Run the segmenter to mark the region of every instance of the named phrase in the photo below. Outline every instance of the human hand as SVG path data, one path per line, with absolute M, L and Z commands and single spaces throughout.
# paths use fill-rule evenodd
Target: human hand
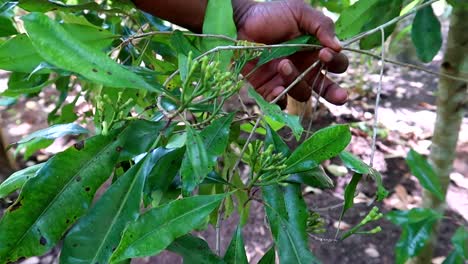
M 320 50 L 299 52 L 290 56 L 272 61 L 260 67 L 248 77 L 249 81 L 266 100 L 271 101 L 281 94 L 298 76 L 319 59 L 324 64 L 328 71 L 335 73 L 343 73 L 348 68 L 348 58 L 341 52 L 341 46 L 339 41 L 335 36 L 333 21 L 320 12 L 311 8 L 301 0 L 282 1 L 263 3 L 250 2 L 249 4 L 236 8 L 236 21 L 239 39 L 266 44 L 277 44 L 307 34 L 314 35 L 324 47 Z M 327 101 L 336 104 L 345 104 L 348 96 L 345 90 L 319 72 L 320 68 L 316 67 L 289 91 L 289 95 L 301 102 L 306 101 L 311 97 L 311 88 L 317 75 L 320 74 L 313 88 L 317 93 L 321 88 L 324 77 L 322 95 Z M 248 74 L 256 67 L 257 59 L 248 63 L 242 71 L 244 75 Z M 282 106 L 286 105 L 286 98 L 282 98 L 278 103 Z

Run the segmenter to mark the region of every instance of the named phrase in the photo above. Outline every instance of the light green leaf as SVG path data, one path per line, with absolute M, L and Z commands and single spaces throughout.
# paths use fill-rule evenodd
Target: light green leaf
M 231 114 L 215 120 L 213 123 L 201 131 L 200 135 L 208 155 L 209 165 L 211 168 L 216 165 L 217 158 L 225 152 L 228 143 L 230 128 L 233 119 L 236 113 L 231 113 Z
M 270 125 L 266 123 L 266 127 L 265 146 L 268 147 L 269 145 L 273 145 L 276 153 L 281 153 L 286 157 L 290 155 L 290 150 L 288 146 L 274 129 L 272 129 Z
M 442 46 L 443 39 L 442 38 L 441 25 L 438 19 L 434 13 L 432 6 L 427 6 L 417 12 L 414 18 L 411 34 L 412 40 L 415 47 L 418 56 L 423 62 L 427 63 L 431 61 L 435 57 Z
M 51 11 L 75 12 L 87 10 L 96 11 L 101 12 L 106 10 L 102 8 L 101 9 L 100 5 L 93 1 L 87 3 L 76 5 L 66 5 L 56 1 L 44 0 L 21 0 L 19 6 L 24 9 L 30 12 L 38 12 L 45 13 Z M 113 12 L 111 11 L 120 12 L 124 12 L 124 10 L 118 9 L 109 9 L 108 12 Z
M 154 87 L 146 82 L 139 76 L 120 65 L 109 58 L 103 53 L 89 46 L 82 43 L 57 23 L 41 13 L 32 13 L 22 17 L 27 32 L 33 44 L 37 51 L 44 60 L 59 68 L 77 73 L 90 80 L 107 86 L 119 88 L 130 88 L 143 89 L 151 91 L 161 91 L 159 87 Z
M 131 168 L 123 175 L 118 178 L 97 202 L 86 216 L 82 217 L 72 229 L 68 233 L 65 239 L 61 254 L 61 263 L 74 263 L 78 264 L 93 263 L 108 263 L 113 251 L 118 245 L 122 232 L 128 223 L 135 220 L 139 216 L 141 198 L 145 180 L 151 171 L 155 163 L 155 157 L 158 151 L 153 151 Z
M 54 139 L 65 136 L 70 135 L 75 135 L 86 134 L 90 132 L 88 130 L 78 125 L 73 123 L 63 124 L 54 125 L 44 129 L 34 132 L 17 142 L 17 144 L 22 144 L 32 140 L 36 138 L 49 139 Z
M 354 155 L 346 151 L 344 151 L 339 154 L 340 158 L 348 169 L 362 175 L 369 175 L 373 178 L 377 185 L 377 197 L 378 201 L 381 201 L 388 196 L 389 192 L 385 188 L 383 185 L 382 176 L 379 172 L 365 163 L 360 159 Z
M 151 144 L 142 149 L 135 149 L 134 142 L 142 140 L 137 132 L 149 129 L 150 134 L 146 136 L 154 141 L 158 134 L 157 129 L 160 124 L 137 120 L 120 129 L 112 131 L 108 136 L 97 136 L 76 144 L 64 152 L 58 154 L 45 163 L 35 177 L 26 182 L 19 197 L 15 203 L 7 209 L 3 217 L 0 221 L 0 259 L 11 262 L 23 257 L 42 255 L 52 248 L 66 231 L 76 220 L 87 212 L 96 191 L 112 172 L 122 150 L 127 149 L 133 150 L 135 155 L 147 151 Z
M 207 4 L 203 27 L 203 34 L 209 34 L 224 35 L 236 39 L 237 37 L 237 30 L 235 25 L 231 0 L 209 0 Z M 207 51 L 219 46 L 225 46 L 235 44 L 231 41 L 222 39 L 208 38 L 202 38 L 202 47 Z M 224 51 L 218 53 L 221 68 L 223 69 L 228 67 L 233 53 L 232 51 Z
M 231 241 L 226 252 L 224 257 L 224 261 L 229 264 L 248 264 L 248 261 L 242 236 L 242 227 L 238 226 L 235 233 L 234 233 Z
M 156 255 L 172 243 L 175 239 L 188 233 L 199 226 L 206 221 L 212 210 L 218 206 L 225 195 L 210 195 L 208 196 L 196 196 L 174 201 L 162 206 L 153 209 L 140 216 L 136 222 L 130 224 L 124 232 L 121 242 L 112 257 L 112 261 L 119 261 L 130 258 Z
M 185 235 L 175 240 L 167 249 L 178 254 L 183 257 L 183 264 L 221 264 L 226 263 L 212 252 L 206 241 L 200 238 L 190 235 Z
M 315 133 L 307 140 L 300 145 L 291 155 L 286 161 L 287 168 L 285 170 L 284 174 L 291 174 L 311 170 L 319 165 L 320 163 L 337 155 L 348 145 L 351 139 L 351 134 L 348 125 L 337 125 L 335 126 L 331 126 L 320 130 Z
M 1 94 L 5 96 L 17 97 L 24 94 L 31 94 L 40 92 L 43 88 L 54 83 L 56 79 L 49 80 L 49 74 L 36 74 L 32 75 L 24 73 L 17 72 L 13 72 L 10 76 L 8 83 L 8 89 Z
M 0 46 L 0 69 L 17 72 L 29 73 L 33 71 L 40 63 L 44 61 L 40 55 L 36 51 L 31 41 L 26 34 L 20 34 L 10 39 L 1 45 Z
M 275 121 L 285 124 L 292 129 L 293 133 L 298 141 L 303 131 L 303 127 L 300 123 L 298 116 L 290 115 L 282 111 L 279 106 L 275 104 L 271 104 L 263 99 L 253 88 L 249 88 L 248 92 L 249 96 L 255 100 L 262 110 L 265 115 L 268 116 Z
M 421 185 L 427 190 L 433 194 L 442 201 L 444 200 L 444 196 L 440 181 L 438 176 L 432 167 L 424 157 L 418 153 L 411 149 L 407 156 L 406 160 L 409 167 L 410 167 L 411 173 L 417 177 Z
M 0 199 L 5 197 L 15 191 L 19 189 L 31 178 L 35 176 L 37 171 L 44 165 L 42 162 L 41 164 L 37 164 L 16 172 L 11 175 L 4 181 L 0 184 Z

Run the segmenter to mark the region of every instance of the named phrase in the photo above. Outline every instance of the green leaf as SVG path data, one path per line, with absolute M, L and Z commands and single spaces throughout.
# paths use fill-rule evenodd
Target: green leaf
M 311 170 L 303 172 L 293 174 L 285 181 L 287 182 L 298 183 L 306 184 L 305 185 L 322 189 L 326 189 L 334 187 L 334 185 L 333 181 L 326 173 L 322 166 L 317 166 Z
M 266 128 L 265 145 L 267 148 L 269 145 L 273 145 L 276 153 L 281 153 L 286 157 L 290 155 L 290 150 L 288 146 L 278 134 L 275 130 L 273 130 L 269 124 L 266 124 Z
M 276 48 L 271 50 L 267 49 L 264 50 L 260 56 L 257 66 L 260 66 L 265 64 L 271 61 L 279 58 L 286 57 L 295 53 L 301 49 L 300 47 L 285 47 L 283 48 Z M 304 35 L 297 38 L 287 41 L 281 44 L 306 44 L 311 38 L 311 36 L 305 35 Z
M 76 220 L 87 212 L 96 191 L 111 174 L 122 150 L 127 148 L 135 151 L 135 155 L 146 151 L 150 146 L 145 146 L 145 149 L 135 149 L 134 145 L 130 147 L 136 141 L 142 140 L 137 132 L 149 128 L 153 142 L 159 133 L 155 133 L 158 123 L 148 126 L 146 121 L 138 120 L 120 129 L 112 131 L 108 136 L 97 136 L 76 144 L 67 150 L 54 156 L 44 164 L 35 177 L 26 182 L 19 197 L 15 203 L 7 209 L 3 217 L 0 221 L 0 259 L 8 261 L 14 261 L 21 257 L 42 255 L 52 248 L 65 232 Z
M 181 237 L 172 242 L 172 243 L 167 249 L 178 254 L 183 257 L 183 264 L 221 264 L 226 263 L 217 256 L 217 255 L 212 252 L 206 241 L 200 238 L 190 235 L 186 235 Z
M 442 201 L 444 200 L 444 196 L 439 177 L 438 176 L 432 167 L 424 157 L 418 153 L 411 149 L 407 156 L 406 160 L 412 174 L 416 176 L 423 187 L 437 197 L 438 199 Z
M 55 82 L 55 79 L 49 80 L 49 74 L 36 74 L 32 75 L 24 73 L 17 72 L 13 72 L 10 76 L 8 83 L 8 89 L 3 92 L 2 95 L 7 96 L 16 97 L 23 94 L 31 94 L 40 92 L 43 88 Z
M 447 0 L 448 3 L 454 7 L 462 9 L 460 8 L 468 8 L 468 3 L 465 2 L 465 0 Z
M 276 261 L 275 250 L 274 246 L 270 248 L 260 260 L 258 263 L 259 264 L 276 264 Z
M 7 107 L 11 106 L 15 104 L 16 104 L 17 100 L 16 98 L 10 97 L 0 97 L 0 106 Z
M 441 25 L 438 19 L 434 13 L 432 6 L 428 6 L 416 12 L 414 19 L 411 34 L 412 40 L 416 50 L 418 56 L 423 62 L 427 63 L 433 60 L 442 46 L 443 39 L 442 38 Z
M 307 225 L 308 211 L 307 206 L 302 196 L 302 190 L 300 184 L 289 184 L 284 187 L 285 192 L 284 194 L 284 198 L 286 210 L 288 214 L 288 221 L 292 228 L 296 229 L 305 245 L 308 241 L 308 235 L 306 229 Z
M 370 13 L 366 15 L 371 15 L 371 18 L 367 20 L 362 29 L 363 32 L 373 29 L 391 20 L 399 15 L 402 9 L 403 0 L 394 0 L 390 1 L 384 0 L 380 0 L 379 2 L 372 11 L 376 13 Z M 382 33 L 379 31 L 360 40 L 360 49 L 370 49 L 382 46 Z M 388 26 L 384 29 L 385 40 L 392 34 L 397 24 L 392 25 Z
M 282 111 L 279 106 L 275 104 L 271 104 L 263 99 L 253 88 L 249 88 L 248 92 L 249 96 L 255 100 L 262 110 L 265 115 L 268 116 L 275 121 L 285 124 L 292 129 L 293 133 L 298 141 L 303 131 L 303 127 L 300 123 L 298 116 L 290 115 Z
M 285 162 L 287 166 L 284 173 L 290 174 L 307 171 L 317 167 L 322 162 L 339 154 L 349 143 L 351 139 L 351 135 L 349 127 L 346 125 L 338 125 L 332 126 L 320 130 L 315 133 L 298 147 Z
M 153 168 L 158 151 L 153 151 L 124 174 L 118 178 L 97 202 L 86 216 L 82 217 L 72 229 L 68 233 L 65 239 L 61 254 L 61 263 L 108 263 L 113 251 L 117 246 L 120 240 L 122 232 L 128 223 L 135 220 L 139 216 L 141 197 L 145 180 Z
M 175 239 L 188 233 L 205 222 L 212 210 L 218 206 L 225 195 L 211 195 L 207 196 L 196 196 L 174 201 L 162 206 L 153 209 L 140 216 L 136 222 L 129 224 L 123 234 L 121 242 L 112 257 L 112 261 L 119 261 L 130 258 L 156 255 L 172 243 Z
M 102 12 L 107 10 L 100 7 L 101 6 L 93 1 L 82 4 L 76 5 L 66 5 L 59 2 L 47 0 L 21 0 L 19 6 L 24 9 L 30 12 L 38 12 L 45 13 L 51 11 L 75 12 L 77 12 L 86 10 Z M 109 9 L 108 12 L 124 12 L 124 10 L 120 9 Z
M 360 159 L 354 155 L 346 151 L 344 151 L 339 154 L 340 158 L 343 162 L 346 167 L 352 171 L 359 174 L 365 175 L 369 175 L 373 178 L 377 185 L 377 197 L 378 201 L 381 201 L 388 196 L 389 192 L 385 188 L 383 185 L 382 176 L 379 172 L 365 163 Z
M 430 238 L 433 226 L 442 216 L 438 213 L 430 209 L 417 208 L 407 211 L 394 211 L 387 214 L 385 217 L 393 223 L 402 227 L 402 233 L 396 247 L 396 263 L 399 264 L 405 263 L 409 258 L 417 256 L 428 242 Z
M 26 34 L 20 34 L 10 39 L 1 45 L 0 46 L 0 69 L 17 72 L 29 73 L 33 71 L 40 63 L 44 61 L 40 55 L 36 51 L 31 41 Z
M 130 88 L 143 89 L 151 91 L 161 91 L 159 87 L 153 87 L 140 77 L 109 58 L 103 53 L 89 46 L 82 43 L 75 37 L 68 32 L 56 22 L 47 17 L 46 15 L 38 13 L 32 13 L 22 17 L 27 32 L 33 44 L 40 56 L 50 63 L 59 68 L 77 73 L 90 80 L 107 86 L 119 88 Z
M 262 187 L 262 193 L 263 199 L 266 205 L 265 209 L 271 233 L 274 241 L 278 244 L 278 237 L 279 229 L 281 229 L 279 217 L 280 216 L 286 219 L 288 217 L 285 205 L 283 193 L 279 185 L 271 185 Z
M 0 15 L 0 37 L 6 37 L 17 34 L 18 33 L 11 19 L 5 16 Z
M 396 0 L 392 1 L 384 0 L 361 0 L 355 2 L 353 5 L 343 11 L 336 23 L 336 34 L 341 39 L 347 39 L 355 36 L 361 33 L 379 26 L 393 18 L 399 15 L 402 4 L 402 0 Z M 381 43 L 381 33 L 378 32 L 366 38 L 361 41 L 361 47 L 367 48 L 371 48 Z M 385 35 L 387 38 L 394 29 L 394 26 L 390 26 L 385 29 Z
M 340 217 L 341 220 L 347 210 L 353 207 L 354 203 L 354 199 L 357 186 L 360 181 L 362 177 L 362 174 L 356 173 L 355 173 L 352 178 L 349 184 L 346 186 L 344 196 L 344 200 L 345 200 L 343 208 Z
M 19 189 L 31 178 L 35 176 L 37 172 L 44 164 L 42 163 L 40 164 L 33 165 L 22 170 L 16 172 L 11 175 L 4 181 L 0 184 L 0 199 L 5 197 L 15 191 Z
M 452 250 L 448 256 L 445 259 L 442 263 L 443 264 L 465 264 L 465 262 L 463 256 L 459 255 L 455 250 Z
M 451 240 L 455 248 L 455 251 L 465 259 L 468 260 L 468 229 L 465 227 L 459 227 L 456 231 Z
M 209 0 L 207 4 L 203 27 L 203 34 L 209 34 L 224 35 L 236 39 L 237 37 L 237 30 L 235 25 L 231 0 Z M 231 41 L 222 39 L 208 38 L 202 38 L 202 45 L 206 51 L 210 50 L 216 47 L 235 44 Z M 224 51 L 218 53 L 221 69 L 227 68 L 230 63 L 233 53 L 232 51 Z
M 146 181 L 144 190 L 147 195 L 149 195 L 153 192 L 160 192 L 164 193 L 169 187 L 180 168 L 183 156 L 185 152 L 185 148 L 168 149 L 161 147 L 155 150 L 155 157 L 154 159 L 155 165 L 152 171 L 148 177 Z
M 228 115 L 211 122 L 213 123 L 201 131 L 200 135 L 203 141 L 203 143 L 207 152 L 210 167 L 216 165 L 217 158 L 225 152 L 228 142 L 231 124 L 234 117 L 236 113 L 232 113 Z
M 187 130 L 187 134 L 186 153 L 182 162 L 181 169 L 181 173 L 183 184 L 183 192 L 185 196 L 190 195 L 198 184 L 201 183 L 206 176 L 211 170 L 210 163 L 207 151 L 201 137 L 199 133 L 195 131 L 190 127 L 188 125 Z
M 241 230 L 242 232 L 242 228 L 239 225 L 236 230 L 229 245 L 224 257 L 224 261 L 229 264 L 247 264 L 249 263 L 247 257 L 243 240 Z
M 279 230 L 279 235 L 277 244 L 280 263 L 291 263 L 304 264 L 319 263 L 317 259 L 313 256 L 308 247 L 308 244 L 302 238 L 302 236 L 299 230 L 286 221 L 281 217 L 279 217 L 281 225 L 281 227 Z
M 344 10 L 349 7 L 350 3 L 350 0 L 320 0 L 320 4 L 325 7 L 329 10 L 336 13 L 340 13 Z
M 34 132 L 17 142 L 17 144 L 22 144 L 30 141 L 36 138 L 49 139 L 54 139 L 65 136 L 70 135 L 75 135 L 86 134 L 90 132 L 88 130 L 78 125 L 73 123 L 65 124 L 54 125 L 44 129 Z
M 53 140 L 37 138 L 22 144 L 18 144 L 15 151 L 15 156 L 24 151 L 23 158 L 25 160 L 27 160 L 34 154 L 38 151 L 46 148 L 53 144 L 54 140 Z

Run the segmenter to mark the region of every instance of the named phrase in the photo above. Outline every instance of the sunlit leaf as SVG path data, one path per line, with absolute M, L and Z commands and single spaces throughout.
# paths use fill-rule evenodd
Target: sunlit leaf
M 88 130 L 74 123 L 70 123 L 68 124 L 64 124 L 54 125 L 44 129 L 34 132 L 17 142 L 17 144 L 21 144 L 32 140 L 36 138 L 50 139 L 54 139 L 65 136 L 70 135 L 75 135 L 86 134 L 90 132 Z
M 286 161 L 287 168 L 286 168 L 284 173 L 291 174 L 311 170 L 319 165 L 320 163 L 337 155 L 348 145 L 351 139 L 351 134 L 348 125 L 337 125 L 335 126 L 331 126 L 320 130 L 315 133 L 307 140 L 300 145 L 290 156 Z
M 11 175 L 4 181 L 0 184 L 0 199 L 5 197 L 15 191 L 19 189 L 23 186 L 26 181 L 35 176 L 37 171 L 44 165 L 42 162 L 41 164 L 37 164 L 16 172 Z
M 444 196 L 439 177 L 436 173 L 432 167 L 424 157 L 418 153 L 411 149 L 407 156 L 406 160 L 409 167 L 411 171 L 411 173 L 417 177 L 420 183 L 425 189 L 429 191 L 442 201 L 444 200 Z
M 299 139 L 303 131 L 303 127 L 300 123 L 298 116 L 290 115 L 282 111 L 279 106 L 275 104 L 271 104 L 263 99 L 253 88 L 249 88 L 248 92 L 249 96 L 255 100 L 262 110 L 265 115 L 276 121 L 286 125 L 291 128 L 297 140 Z

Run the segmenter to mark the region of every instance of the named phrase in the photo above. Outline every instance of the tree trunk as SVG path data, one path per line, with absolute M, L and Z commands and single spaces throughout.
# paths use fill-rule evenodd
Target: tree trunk
M 446 194 L 450 179 L 450 175 L 456 153 L 456 147 L 459 133 L 467 102 L 467 87 L 468 83 L 449 79 L 442 77 L 441 76 L 437 93 L 437 116 L 429 159 L 440 179 L 442 189 Z M 441 71 L 448 74 L 468 78 L 468 20 L 468 8 L 455 8 L 452 12 L 446 50 L 443 62 L 441 66 Z M 415 262 L 423 264 L 431 263 L 433 255 L 433 251 L 437 241 L 437 235 L 438 225 L 435 225 L 429 245 L 423 250 Z M 427 208 L 431 208 L 443 214 L 446 206 L 445 201 L 441 201 L 429 192 L 424 191 L 423 198 L 423 206 Z

